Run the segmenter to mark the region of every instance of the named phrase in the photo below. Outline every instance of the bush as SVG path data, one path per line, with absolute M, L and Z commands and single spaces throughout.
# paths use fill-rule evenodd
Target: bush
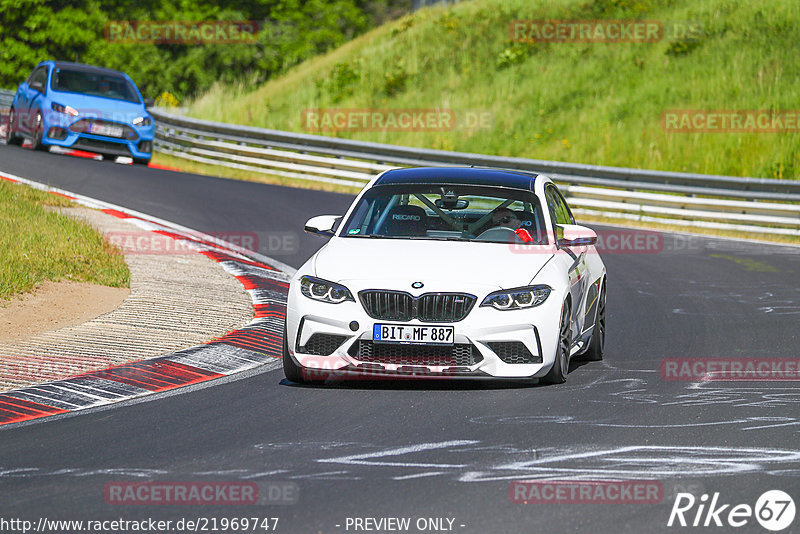
M 165 1 L 145 0 L 134 5 L 119 1 L 81 2 L 66 0 L 0 0 L 0 87 L 16 87 L 39 61 L 51 59 L 83 62 L 124 71 L 133 78 L 146 97 L 154 97 L 166 90 L 181 99 L 202 93 L 218 81 L 232 83 L 248 77 L 258 84 L 303 61 L 340 45 L 369 28 L 369 20 L 357 0 L 266 0 L 251 3 L 240 11 L 225 7 L 230 4 L 221 0 L 169 0 Z M 107 22 L 122 20 L 251 20 L 270 21 L 262 25 L 256 44 L 128 44 L 110 43 L 105 39 L 104 28 Z

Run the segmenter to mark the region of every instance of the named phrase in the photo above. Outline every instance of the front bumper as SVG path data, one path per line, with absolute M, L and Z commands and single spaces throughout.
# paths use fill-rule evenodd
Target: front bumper
M 66 148 L 117 156 L 123 156 L 146 160 L 151 158 L 154 136 L 154 126 L 139 127 L 128 123 L 118 123 L 133 130 L 135 134 L 130 138 L 121 138 L 95 135 L 90 133 L 73 131 L 70 126 L 86 118 L 81 116 L 75 117 L 68 120 L 60 118 L 54 119 L 52 113 L 45 121 L 43 125 L 43 142 L 48 145 L 58 146 Z
M 403 324 L 421 326 L 454 326 L 454 344 L 461 346 L 471 346 L 475 362 L 467 365 L 462 361 L 443 362 L 439 357 L 434 363 L 426 363 L 426 347 L 439 353 L 441 345 L 415 345 L 419 360 L 396 363 L 396 359 L 362 358 L 359 346 L 360 341 L 372 342 L 373 324 L 401 324 L 396 322 L 373 319 L 365 311 L 360 302 L 348 302 L 333 304 L 314 301 L 300 294 L 297 284 L 291 285 L 287 309 L 287 343 L 291 357 L 303 368 L 337 376 L 362 376 L 379 375 L 426 378 L 433 377 L 464 377 L 535 378 L 545 375 L 554 363 L 563 296 L 554 291 L 542 305 L 532 309 L 504 311 L 479 306 L 481 299 L 462 321 L 449 323 L 426 323 L 414 319 Z M 508 363 L 508 353 L 498 354 L 495 343 L 522 343 L 530 355 L 529 363 Z M 329 354 L 311 354 L 308 349 L 309 341 L 314 335 L 339 336 L 335 350 Z

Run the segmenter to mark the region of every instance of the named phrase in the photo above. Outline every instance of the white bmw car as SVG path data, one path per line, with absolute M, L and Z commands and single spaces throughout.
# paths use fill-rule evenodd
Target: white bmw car
M 289 289 L 283 351 L 285 377 L 294 382 L 319 382 L 327 378 L 367 376 L 534 379 L 552 383 L 565 382 L 571 358 L 580 355 L 592 360 L 602 360 L 605 332 L 606 269 L 594 246 L 598 237 L 592 229 L 576 225 L 570 209 L 555 184 L 545 176 L 513 171 L 467 168 L 413 168 L 386 171 L 372 180 L 359 194 L 345 215 L 312 217 L 304 229 L 331 239 L 296 272 Z

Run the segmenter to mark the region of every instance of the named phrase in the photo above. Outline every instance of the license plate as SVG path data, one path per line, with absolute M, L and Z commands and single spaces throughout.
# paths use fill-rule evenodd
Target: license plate
M 104 125 L 102 124 L 90 124 L 89 133 L 97 135 L 112 137 L 116 137 L 118 138 L 123 136 L 123 128 L 121 127 Z
M 373 341 L 380 342 L 411 343 L 438 344 L 445 344 L 449 345 L 454 343 L 454 327 L 450 326 L 427 326 L 407 325 L 385 324 L 375 324 L 373 330 Z

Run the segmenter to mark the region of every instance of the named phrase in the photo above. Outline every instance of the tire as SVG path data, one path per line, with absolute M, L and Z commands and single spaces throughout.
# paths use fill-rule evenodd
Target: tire
M 16 121 L 15 112 L 13 108 L 9 111 L 9 120 L 7 129 L 6 134 L 6 143 L 9 145 L 13 145 L 20 146 L 23 142 L 23 138 L 16 133 L 14 128 Z
M 287 333 L 286 325 L 284 327 L 283 334 L 282 355 L 284 375 L 289 380 L 299 384 L 303 384 L 304 380 L 302 376 L 302 372 L 298 364 L 293 359 L 288 350 Z
M 36 151 L 46 151 L 49 147 L 43 143 L 43 126 L 44 128 L 41 112 L 37 112 L 36 117 L 36 124 L 34 127 L 31 138 L 31 148 Z
M 137 158 L 133 158 L 133 163 L 135 164 L 147 166 L 149 164 L 150 160 L 150 159 Z
M 542 379 L 545 384 L 560 384 L 565 382 L 567 377 L 569 366 L 569 354 L 571 338 L 570 325 L 570 309 L 569 304 L 565 303 L 562 310 L 562 314 L 559 326 L 559 337 L 557 346 L 556 357 L 552 367 Z
M 594 329 L 588 350 L 584 355 L 584 359 L 590 361 L 600 361 L 603 359 L 606 328 L 606 289 L 604 284 L 600 292 L 598 299 L 598 307 L 595 322 Z

